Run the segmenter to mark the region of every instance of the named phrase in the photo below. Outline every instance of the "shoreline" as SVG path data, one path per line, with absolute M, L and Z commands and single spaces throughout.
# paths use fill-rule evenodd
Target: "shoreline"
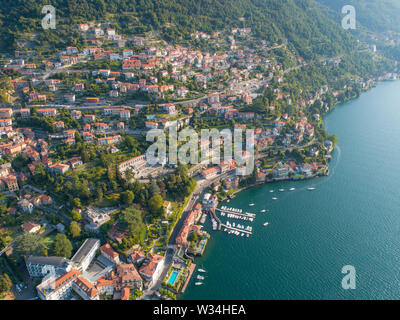
M 316 174 L 310 176 L 306 176 L 298 179 L 294 179 L 291 177 L 286 178 L 277 180 L 275 179 L 271 179 L 261 182 L 257 182 L 253 184 L 246 186 L 234 191 L 230 196 L 235 196 L 241 192 L 249 189 L 254 188 L 261 186 L 265 184 L 284 181 L 291 181 L 308 180 L 329 175 L 329 163 L 326 175 Z M 327 112 L 323 115 L 323 119 L 332 111 L 339 105 L 349 102 L 356 99 L 360 97 L 362 93 L 368 92 L 377 87 L 379 84 L 387 82 L 394 82 L 400 80 L 400 78 L 396 80 L 383 80 L 374 82 L 374 85 L 373 85 L 367 89 L 363 90 L 361 94 L 357 96 L 341 102 L 337 103 Z M 229 199 L 229 195 L 220 200 L 221 203 Z M 336 145 L 332 151 L 332 152 L 336 149 Z M 192 257 L 194 258 L 194 262 L 196 261 L 196 257 Z M 188 282 L 190 282 L 190 278 Z M 179 294 L 182 295 L 183 293 Z

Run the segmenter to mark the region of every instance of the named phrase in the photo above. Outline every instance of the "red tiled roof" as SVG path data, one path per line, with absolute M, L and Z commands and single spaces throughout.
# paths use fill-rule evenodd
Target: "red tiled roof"
M 108 242 L 107 244 L 106 244 L 101 247 L 100 246 L 100 251 L 101 251 L 107 255 L 113 258 L 114 259 L 115 259 L 119 256 L 117 252 L 115 252 Z
M 124 287 L 121 291 L 121 300 L 129 300 L 130 293 L 130 289 L 128 287 Z
M 93 285 L 90 281 L 85 278 L 81 276 L 78 276 L 76 283 L 76 285 L 80 288 L 91 298 L 93 298 L 98 292 L 98 291 Z
M 56 289 L 65 285 L 70 282 L 74 279 L 78 277 L 80 274 L 79 270 L 73 269 L 71 271 L 65 274 L 58 278 L 55 282 L 55 287 Z

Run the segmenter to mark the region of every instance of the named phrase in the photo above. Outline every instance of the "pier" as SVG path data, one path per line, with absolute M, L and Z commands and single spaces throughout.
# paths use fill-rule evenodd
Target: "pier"
M 221 223 L 221 221 L 217 216 L 214 210 L 209 210 L 212 220 L 213 218 L 217 223 L 217 229 L 220 230 L 221 230 L 222 221 Z
M 217 208 L 216 210 L 222 213 L 235 215 L 238 216 L 250 218 L 255 218 L 256 216 L 256 214 L 247 212 L 243 213 L 235 212 L 236 211 L 222 210 Z
M 238 231 L 238 232 L 247 234 L 252 235 L 252 231 L 247 230 L 234 227 L 223 224 L 221 224 L 221 226 L 227 229 L 233 230 L 234 231 Z
M 189 284 L 191 278 L 193 274 L 196 267 L 196 264 L 192 263 L 188 269 L 189 272 L 186 280 L 181 290 L 181 293 L 184 293 L 188 284 Z

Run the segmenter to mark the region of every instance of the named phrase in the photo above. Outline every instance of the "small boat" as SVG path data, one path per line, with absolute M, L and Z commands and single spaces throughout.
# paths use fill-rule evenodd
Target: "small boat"
M 280 192 L 283 192 L 285 190 L 283 189 L 279 189 Z
M 198 269 L 198 273 L 199 272 L 205 273 L 207 271 L 203 269 Z
M 196 282 L 195 284 L 196 286 L 204 284 L 201 282 Z
M 270 223 L 268 222 L 266 222 L 262 225 L 266 226 Z
M 250 203 L 249 206 L 254 206 L 255 204 L 254 203 Z
M 203 276 L 199 275 L 198 274 L 196 278 L 200 280 L 204 280 L 205 278 Z
M 263 213 L 266 212 L 266 209 L 264 209 L 260 211 Z
M 289 189 L 290 191 L 294 191 L 296 189 L 294 187 Z
M 273 190 L 268 191 L 271 193 L 272 193 L 275 191 Z
M 278 200 L 278 198 L 274 197 L 273 196 L 272 200 Z
M 307 190 L 312 191 L 316 189 L 315 187 L 311 187 L 307 188 Z

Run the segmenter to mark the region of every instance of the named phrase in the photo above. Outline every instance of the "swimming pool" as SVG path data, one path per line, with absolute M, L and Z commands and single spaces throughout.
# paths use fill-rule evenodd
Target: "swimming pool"
M 178 272 L 174 271 L 173 271 L 170 276 L 168 282 L 169 284 L 174 285 L 175 282 L 178 275 Z

